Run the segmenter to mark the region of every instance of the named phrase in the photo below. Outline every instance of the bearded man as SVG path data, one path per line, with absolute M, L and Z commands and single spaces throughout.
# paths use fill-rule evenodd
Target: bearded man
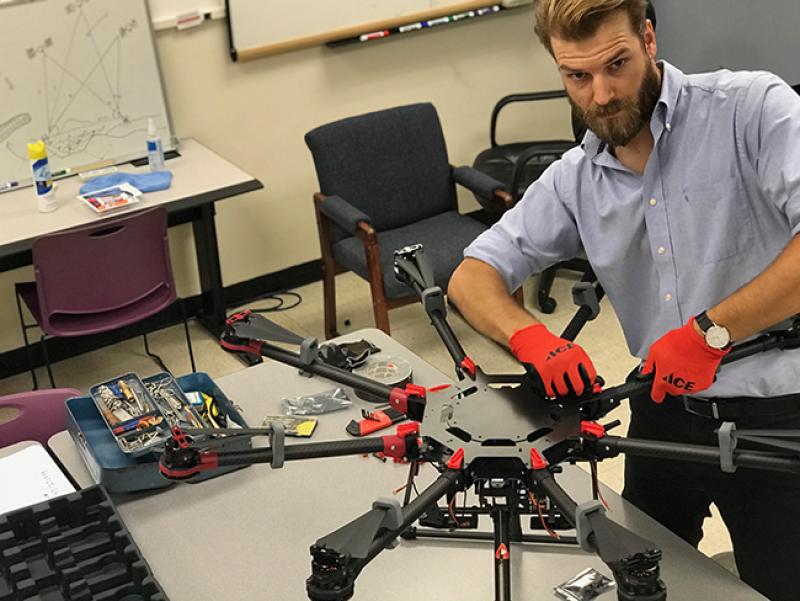
M 631 353 L 643 360 L 642 373 L 655 376 L 650 393 L 631 400 L 630 436 L 691 444 L 718 445 L 716 431 L 725 420 L 741 428 L 800 428 L 800 351 L 767 351 L 717 370 L 733 342 L 751 338 L 800 312 L 800 136 L 800 96 L 772 73 L 722 71 L 688 76 L 665 61 L 656 61 L 656 33 L 646 14 L 647 0 L 538 0 L 535 32 L 555 60 L 574 111 L 589 128 L 581 144 L 552 165 L 527 191 L 520 203 L 465 250 L 465 259 L 451 278 L 448 296 L 475 328 L 510 348 L 518 360 L 535 368 L 549 396 L 581 395 L 595 385 L 596 370 L 584 349 L 555 336 L 510 296 L 528 276 L 584 251 L 618 316 Z M 628 456 L 623 496 L 696 547 L 711 503 L 717 505 L 730 532 L 741 578 L 774 601 L 798 601 L 795 574 L 800 570 L 800 521 L 793 517 L 800 503 L 800 476 L 744 469 L 725 474 L 719 467 Z

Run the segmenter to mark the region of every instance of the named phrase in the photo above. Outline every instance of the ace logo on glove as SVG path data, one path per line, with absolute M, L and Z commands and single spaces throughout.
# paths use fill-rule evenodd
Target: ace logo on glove
M 677 376 L 671 373 L 663 377 L 662 380 L 663 381 L 687 392 L 691 392 L 694 388 L 695 382 L 691 381 L 687 381 L 682 378 Z
M 541 324 L 533 324 L 515 332 L 509 340 L 510 349 L 516 358 L 523 363 L 531 366 L 541 380 L 545 394 L 550 397 L 564 397 L 573 394 L 579 396 L 593 389 L 597 381 L 597 373 L 586 352 L 577 344 L 554 335 Z
M 575 347 L 574 343 L 569 343 L 564 346 L 558 347 L 550 351 L 545 361 L 549 361 L 552 359 L 557 358 L 559 353 L 563 353 Z

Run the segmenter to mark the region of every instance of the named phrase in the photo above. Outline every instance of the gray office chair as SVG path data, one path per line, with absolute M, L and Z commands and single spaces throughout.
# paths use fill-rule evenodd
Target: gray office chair
M 436 285 L 445 290 L 452 273 L 461 260 L 464 248 L 486 228 L 481 223 L 458 212 L 455 184 L 461 184 L 478 196 L 485 208 L 500 212 L 511 206 L 511 197 L 501 183 L 469 167 L 454 168 L 449 164 L 441 125 L 435 108 L 429 102 L 393 108 L 348 118 L 321 126 L 307 133 L 305 139 L 314 159 L 320 190 L 314 197 L 323 265 L 323 284 L 326 337 L 336 337 L 335 274 L 351 270 L 370 282 L 376 327 L 389 334 L 388 310 L 414 301 L 407 288 L 395 279 L 392 267 L 394 250 L 416 243 L 423 244 L 432 263 Z

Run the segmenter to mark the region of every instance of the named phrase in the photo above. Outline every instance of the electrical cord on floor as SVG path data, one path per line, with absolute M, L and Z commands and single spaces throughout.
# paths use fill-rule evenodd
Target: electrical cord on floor
M 255 300 L 260 301 L 273 301 L 277 303 L 272 306 L 264 308 L 256 308 L 250 310 L 254 313 L 267 313 L 284 311 L 295 308 L 301 304 L 303 300 L 301 294 L 291 291 L 283 291 L 261 297 Z M 292 304 L 287 304 L 288 299 L 282 298 L 285 296 L 293 300 L 293 302 L 289 301 Z

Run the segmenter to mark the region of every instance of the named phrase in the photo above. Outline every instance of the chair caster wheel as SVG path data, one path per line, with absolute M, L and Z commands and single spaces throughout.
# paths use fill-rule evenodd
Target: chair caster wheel
M 555 311 L 557 304 L 556 300 L 550 296 L 545 298 L 539 298 L 539 306 L 541 311 L 546 314 L 551 314 Z

